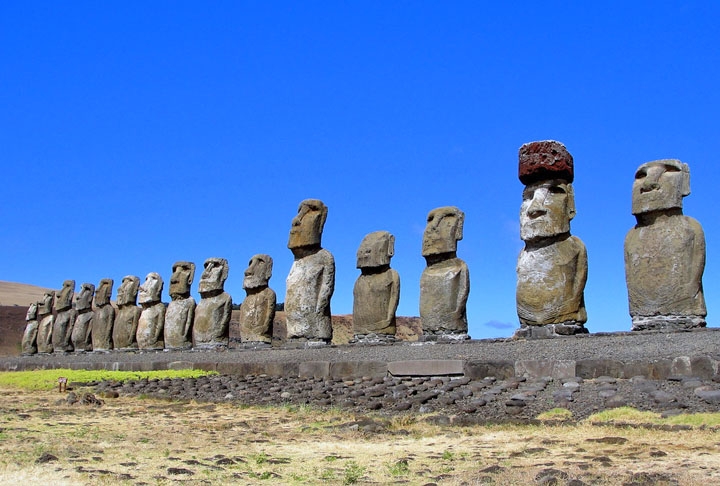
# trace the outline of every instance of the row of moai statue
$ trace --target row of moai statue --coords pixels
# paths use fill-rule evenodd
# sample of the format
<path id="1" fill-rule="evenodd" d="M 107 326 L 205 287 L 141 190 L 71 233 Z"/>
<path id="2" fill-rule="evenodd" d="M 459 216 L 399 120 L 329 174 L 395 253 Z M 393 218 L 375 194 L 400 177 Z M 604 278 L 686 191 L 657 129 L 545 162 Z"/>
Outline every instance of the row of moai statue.
<path id="1" fill-rule="evenodd" d="M 201 300 L 197 307 L 189 292 L 196 268 L 192 262 L 177 262 L 173 267 L 170 292 L 172 301 L 166 308 L 159 298 L 164 284 L 159 274 L 150 272 L 142 286 L 136 276 L 125 277 L 118 291 L 117 314 L 110 302 L 113 280 L 101 280 L 96 293 L 93 284 L 83 284 L 73 309 L 74 281 L 67 281 L 54 299 L 51 291 L 41 302 L 30 306 L 23 346 L 24 353 L 79 350 L 212 348 L 227 346 L 232 301 L 222 288 L 229 272 L 226 259 L 207 259 L 199 286 Z M 587 252 L 582 240 L 570 234 L 570 222 L 576 214 L 573 189 L 574 161 L 564 145 L 554 140 L 525 143 L 519 150 L 519 180 L 525 185 L 520 212 L 520 237 L 525 243 L 517 262 L 516 306 L 520 325 L 514 337 L 539 338 L 587 333 L 584 291 L 588 273 Z M 690 194 L 689 167 L 676 159 L 647 162 L 637 169 L 632 191 L 632 212 L 638 222 L 625 238 L 625 268 L 633 330 L 679 330 L 705 326 L 706 311 L 702 288 L 705 253 L 704 235 L 699 222 L 682 214 L 682 198 Z M 285 303 L 287 339 L 312 344 L 325 344 L 333 338 L 330 303 L 334 291 L 335 263 L 332 254 L 320 245 L 328 208 L 319 199 L 302 200 L 290 230 L 288 246 L 295 258 L 286 281 Z M 466 308 L 470 285 L 468 266 L 457 255 L 457 242 L 463 238 L 464 212 L 450 205 L 429 211 L 421 249 L 427 265 L 420 280 L 420 315 L 424 339 L 457 340 L 468 339 Z M 394 252 L 394 236 L 385 230 L 366 234 L 357 252 L 357 267 L 361 272 L 353 289 L 354 342 L 393 342 L 396 330 L 395 313 L 399 302 L 400 276 L 389 264 Z M 240 340 L 252 345 L 271 344 L 276 295 L 269 285 L 273 263 L 270 255 L 258 254 L 251 259 L 242 284 L 247 294 L 240 308 Z M 138 291 L 141 309 L 135 304 Z M 52 315 L 53 299 L 57 316 Z M 95 311 L 91 306 L 95 292 Z"/>

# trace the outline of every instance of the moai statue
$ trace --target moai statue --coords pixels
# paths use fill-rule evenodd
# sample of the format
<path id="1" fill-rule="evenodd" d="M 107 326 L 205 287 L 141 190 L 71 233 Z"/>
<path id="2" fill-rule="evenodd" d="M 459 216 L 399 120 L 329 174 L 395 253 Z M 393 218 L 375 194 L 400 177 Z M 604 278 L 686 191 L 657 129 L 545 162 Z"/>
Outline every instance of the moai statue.
<path id="1" fill-rule="evenodd" d="M 22 355 L 31 355 L 37 353 L 37 346 L 38 324 L 37 318 L 38 310 L 38 303 L 32 302 L 29 307 L 26 316 L 26 326 L 22 340 Z"/>
<path id="2" fill-rule="evenodd" d="M 272 276 L 273 260 L 268 254 L 257 254 L 252 257 L 247 268 L 244 273 L 243 287 L 247 293 L 240 309 L 240 333 L 242 342 L 254 345 L 264 343 L 268 345 L 272 343 L 273 323 L 275 314 L 276 294 L 269 286 L 269 280 Z"/>
<path id="3" fill-rule="evenodd" d="M 180 261 L 175 263 L 172 268 L 172 274 L 170 282 L 170 295 L 172 300 L 167 307 L 164 326 L 164 340 L 166 348 L 174 350 L 192 349 L 192 327 L 195 313 L 196 303 L 190 294 L 192 281 L 193 282 L 196 268 L 195 264 L 191 262 Z"/>
<path id="4" fill-rule="evenodd" d="M 52 337 L 54 352 L 61 353 L 73 351 L 73 347 L 71 339 L 74 324 L 77 317 L 77 311 L 71 306 L 75 288 L 75 280 L 67 280 L 63 282 L 63 287 L 56 295 L 55 303 L 56 315 L 53 327 L 53 333 Z"/>
<path id="5" fill-rule="evenodd" d="M 115 317 L 115 309 L 110 302 L 114 281 L 111 279 L 101 279 L 95 293 L 95 310 L 93 314 L 92 327 L 91 334 L 93 351 L 107 352 L 113 348 L 112 336 Z"/>
<path id="6" fill-rule="evenodd" d="M 91 334 L 93 322 L 93 316 L 92 305 L 95 288 L 94 284 L 86 283 L 81 284 L 81 291 L 77 295 L 75 299 L 75 309 L 77 313 L 77 317 L 72 332 L 71 338 L 75 352 L 83 352 L 92 350 L 92 343 Z"/>
<path id="7" fill-rule="evenodd" d="M 53 308 L 55 293 L 54 291 L 46 291 L 43 296 L 42 300 L 38 303 L 37 316 L 39 321 L 37 339 L 37 349 L 38 353 L 53 353 L 52 334 L 54 321 Z"/>
<path id="8" fill-rule="evenodd" d="M 584 324 L 587 320 L 584 299 L 584 289 L 587 278 L 587 255 L 585 246 L 580 239 L 570 234 L 570 221 L 576 214 L 572 182 L 574 177 L 573 158 L 562 143 L 554 141 L 540 141 L 524 144 L 519 151 L 519 179 L 525 186 L 520 212 L 520 235 L 525 245 L 518 258 L 516 300 L 517 311 L 521 327 L 515 332 L 515 337 L 538 338 L 587 333 Z"/>
<path id="9" fill-rule="evenodd" d="M 117 291 L 117 299 L 116 301 L 118 308 L 113 326 L 112 334 L 113 338 L 113 347 L 117 350 L 125 351 L 139 348 L 138 347 L 136 336 L 141 310 L 136 304 L 138 291 L 140 283 L 139 277 L 128 275 L 123 278 L 122 282 Z"/>
<path id="10" fill-rule="evenodd" d="M 469 338 L 466 312 L 466 305 L 470 287 L 468 267 L 465 262 L 456 256 L 457 242 L 463 238 L 464 213 L 456 207 L 449 206 L 437 208 L 429 212 L 423 238 L 422 255 L 426 260 L 427 265 L 421 276 L 420 287 L 420 315 L 424 339 L 460 340 Z"/>
<path id="11" fill-rule="evenodd" d="M 138 348 L 142 350 L 160 350 L 164 348 L 163 332 L 166 310 L 165 306 L 161 301 L 161 295 L 164 283 L 162 278 L 157 272 L 151 272 L 146 277 L 145 281 L 139 288 L 138 302 L 142 305 L 142 310 L 138 322 L 137 332 L 136 333 Z"/>
<path id="12" fill-rule="evenodd" d="M 204 264 L 204 269 L 199 284 L 201 299 L 196 308 L 192 334 L 193 338 L 193 347 L 197 349 L 210 349 L 227 347 L 229 340 L 229 326 L 232 309 L 232 300 L 230 295 L 224 291 L 224 284 L 228 276 L 229 268 L 227 260 L 222 258 L 208 258 Z"/>
<path id="13" fill-rule="evenodd" d="M 294 255 L 294 261 L 286 281 L 285 311 L 287 320 L 287 339 L 305 340 L 311 343 L 319 344 L 329 342 L 332 337 L 332 330 L 330 301 L 334 291 L 335 275 L 335 263 L 332 254 L 321 247 L 322 232 L 327 216 L 328 209 L 322 201 L 315 199 L 308 199 L 301 202 L 297 214 L 293 219 L 289 237 L 288 247 Z"/>
<path id="14" fill-rule="evenodd" d="M 390 261 L 394 253 L 394 236 L 386 231 L 379 231 L 368 234 L 364 237 L 357 252 L 357 267 L 362 271 L 355 283 L 353 293 L 353 324 L 355 340 L 361 342 L 393 341 L 396 329 L 395 316 L 399 301 L 400 281 L 398 272 L 390 267 Z"/>
<path id="15" fill-rule="evenodd" d="M 704 232 L 698 221 L 682 214 L 683 197 L 690 195 L 689 166 L 678 160 L 666 159 L 645 163 L 637 169 L 632 191 L 632 214 L 636 217 L 637 225 L 627 233 L 624 245 L 625 269 L 629 300 L 629 309 L 632 320 L 632 330 L 672 330 L 705 327 L 706 307 L 704 299 L 702 281 L 706 255 Z"/>

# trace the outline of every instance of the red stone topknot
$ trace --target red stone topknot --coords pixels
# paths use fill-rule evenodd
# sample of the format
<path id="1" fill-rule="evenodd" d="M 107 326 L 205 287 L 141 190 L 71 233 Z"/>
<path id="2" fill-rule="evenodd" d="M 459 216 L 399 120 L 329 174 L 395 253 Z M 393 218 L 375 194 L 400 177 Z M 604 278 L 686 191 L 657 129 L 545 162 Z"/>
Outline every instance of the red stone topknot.
<path id="1" fill-rule="evenodd" d="M 574 177 L 573 158 L 562 143 L 550 140 L 537 141 L 524 144 L 519 150 L 519 180 L 526 185 L 545 180 L 560 179 L 564 180 L 568 183 L 572 183 Z"/>

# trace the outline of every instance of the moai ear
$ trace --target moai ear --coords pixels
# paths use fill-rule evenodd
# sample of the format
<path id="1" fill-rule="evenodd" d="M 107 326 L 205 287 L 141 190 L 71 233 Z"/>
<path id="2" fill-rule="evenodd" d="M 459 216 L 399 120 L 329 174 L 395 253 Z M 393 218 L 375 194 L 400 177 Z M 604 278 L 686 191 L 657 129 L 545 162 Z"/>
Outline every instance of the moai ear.
<path id="1" fill-rule="evenodd" d="M 457 222 L 456 228 L 455 235 L 456 240 L 462 240 L 463 238 L 464 217 L 465 217 L 464 213 L 462 211 L 458 211 L 455 215 Z"/>
<path id="2" fill-rule="evenodd" d="M 690 190 L 690 175 L 689 168 L 688 164 L 684 163 L 682 165 L 683 180 L 682 181 L 682 196 L 684 197 L 689 195 L 691 191 Z"/>
<path id="3" fill-rule="evenodd" d="M 566 188 L 567 200 L 567 209 L 568 217 L 571 221 L 575 217 L 576 213 L 576 209 L 574 197 L 574 190 L 572 184 L 568 183 Z"/>
<path id="4" fill-rule="evenodd" d="M 394 245 L 395 239 L 394 235 L 389 235 L 388 240 L 388 245 L 387 247 L 388 251 L 387 253 L 389 257 L 395 256 L 394 255 Z"/>
<path id="5" fill-rule="evenodd" d="M 196 269 L 195 263 L 193 262 L 187 262 L 189 263 L 190 271 L 190 276 L 188 280 L 188 284 L 192 284 L 193 283 Z"/>

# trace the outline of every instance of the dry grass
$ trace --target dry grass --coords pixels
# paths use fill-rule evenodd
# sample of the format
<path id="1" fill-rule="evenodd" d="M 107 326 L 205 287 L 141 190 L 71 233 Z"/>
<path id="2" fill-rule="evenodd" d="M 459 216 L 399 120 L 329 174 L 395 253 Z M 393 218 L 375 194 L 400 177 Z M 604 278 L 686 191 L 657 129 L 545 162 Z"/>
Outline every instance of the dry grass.
<path id="1" fill-rule="evenodd" d="M 307 407 L 250 408 L 229 404 L 188 403 L 132 398 L 107 399 L 103 407 L 68 405 L 62 400 L 65 395 L 49 391 L 32 391 L 0 388 L 0 484 L 170 484 L 180 481 L 190 484 L 259 484 L 336 484 L 406 482 L 410 484 L 531 484 L 540 470 L 553 468 L 591 484 L 618 484 L 629 479 L 632 473 L 673 474 L 680 484 L 717 483 L 720 479 L 716 458 L 719 451 L 720 433 L 711 430 L 667 431 L 590 425 L 440 427 L 414 417 L 377 418 L 357 417 L 335 410 L 322 411 Z M 56 456 L 58 460 L 36 465 L 36 460 L 45 453 Z M 381 425 L 380 432 L 363 432 L 367 425 Z M 481 472 L 492 465 L 495 471 Z"/>

